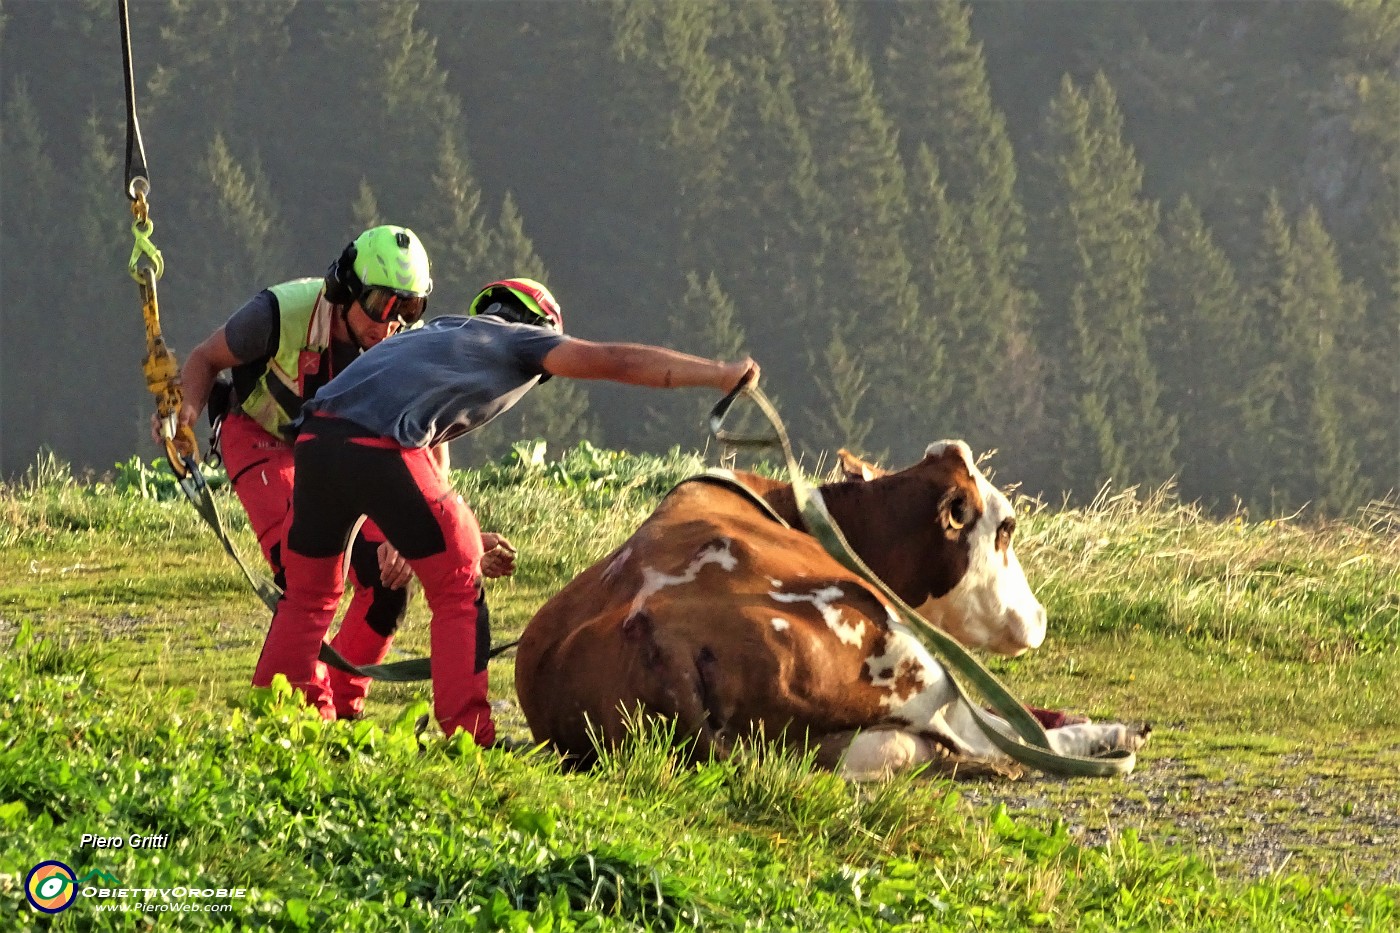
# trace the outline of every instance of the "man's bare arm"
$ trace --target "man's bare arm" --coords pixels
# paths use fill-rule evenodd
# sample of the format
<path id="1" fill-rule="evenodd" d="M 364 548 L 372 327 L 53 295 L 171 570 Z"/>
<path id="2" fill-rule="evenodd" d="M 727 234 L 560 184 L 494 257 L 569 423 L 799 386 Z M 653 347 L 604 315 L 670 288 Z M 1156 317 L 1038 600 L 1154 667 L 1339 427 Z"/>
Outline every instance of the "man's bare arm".
<path id="1" fill-rule="evenodd" d="M 544 368 L 551 374 L 567 378 L 614 381 L 625 384 L 660 388 L 707 387 L 723 392 L 731 389 L 751 371 L 757 379 L 758 364 L 749 358 L 730 363 L 711 360 L 656 346 L 626 343 L 601 343 L 571 338 L 553 348 L 543 361 Z"/>

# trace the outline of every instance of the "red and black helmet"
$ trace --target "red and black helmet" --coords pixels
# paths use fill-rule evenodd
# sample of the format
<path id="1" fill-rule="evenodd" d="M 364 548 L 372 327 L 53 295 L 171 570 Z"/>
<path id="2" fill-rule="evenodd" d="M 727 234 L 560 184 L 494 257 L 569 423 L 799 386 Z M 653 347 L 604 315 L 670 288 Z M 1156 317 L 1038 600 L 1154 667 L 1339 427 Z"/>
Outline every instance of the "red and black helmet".
<path id="1" fill-rule="evenodd" d="M 511 278 L 490 283 L 473 299 L 468 309 L 468 315 L 475 315 L 484 312 L 495 301 L 515 299 L 509 303 L 523 308 L 542 322 L 559 332 L 563 333 L 562 313 L 558 303 L 548 289 L 536 280 L 525 278 Z"/>

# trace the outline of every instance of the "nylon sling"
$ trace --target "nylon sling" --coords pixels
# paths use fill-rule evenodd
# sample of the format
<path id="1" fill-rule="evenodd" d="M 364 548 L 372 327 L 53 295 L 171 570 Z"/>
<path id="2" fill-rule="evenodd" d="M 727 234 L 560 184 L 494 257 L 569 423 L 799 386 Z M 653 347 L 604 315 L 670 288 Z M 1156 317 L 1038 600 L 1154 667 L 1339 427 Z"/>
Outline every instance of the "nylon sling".
<path id="1" fill-rule="evenodd" d="M 709 419 L 710 431 L 720 443 L 732 447 L 781 447 L 797 505 L 807 529 L 834 559 L 866 581 L 892 606 L 906 626 L 944 663 L 959 697 L 969 708 L 986 737 L 1013 760 L 1046 773 L 1065 776 L 1116 776 L 1130 773 L 1135 765 L 1135 753 L 1122 748 L 1094 758 L 1062 755 L 1052 750 L 1044 728 L 995 676 L 955 640 L 931 624 L 900 599 L 855 554 L 827 510 L 819 490 L 808 485 L 793 454 L 783 422 L 768 398 L 746 379 L 714 406 Z M 741 436 L 728 432 L 723 425 L 734 403 L 742 395 L 747 395 L 767 419 L 775 432 L 770 436 Z M 980 705 L 971 701 L 960 679 L 965 679 L 1010 726 L 1015 736 L 1006 735 Z"/>

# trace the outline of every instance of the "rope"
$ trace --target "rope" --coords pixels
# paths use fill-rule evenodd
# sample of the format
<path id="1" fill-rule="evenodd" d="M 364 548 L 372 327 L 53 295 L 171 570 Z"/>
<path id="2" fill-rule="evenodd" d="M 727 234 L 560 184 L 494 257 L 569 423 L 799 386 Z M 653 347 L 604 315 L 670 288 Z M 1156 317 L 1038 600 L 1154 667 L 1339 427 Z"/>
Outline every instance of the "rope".
<path id="1" fill-rule="evenodd" d="M 122 44 L 127 114 L 127 135 L 125 191 L 131 202 L 133 246 L 128 265 L 129 273 L 139 286 L 147 350 L 142 364 L 148 391 L 154 396 L 166 456 L 179 482 L 180 488 L 200 516 L 209 524 L 266 605 L 274 606 L 280 593 L 274 582 L 249 568 L 238 554 L 226 532 L 211 491 L 200 468 L 198 442 L 190 425 L 179 425 L 179 415 L 183 402 L 177 359 L 163 337 L 159 315 L 157 285 L 164 272 L 163 256 L 152 240 L 154 224 L 150 218 L 147 197 L 151 187 L 137 115 L 127 0 L 118 0 Z"/>
<path id="2" fill-rule="evenodd" d="M 147 351 L 142 364 L 148 391 L 154 396 L 166 456 L 186 498 L 210 527 L 268 609 L 275 612 L 282 591 L 273 580 L 251 568 L 239 554 L 228 535 L 211 490 L 199 466 L 199 444 L 191 426 L 178 423 L 183 402 L 178 361 L 163 337 L 159 314 L 156 282 L 164 275 L 164 261 L 151 236 L 154 229 L 147 200 L 151 187 L 137 111 L 127 0 L 118 0 L 127 115 L 125 190 L 131 203 L 133 246 L 127 269 L 140 288 Z M 380 665 L 355 666 L 327 644 L 321 644 L 320 660 L 350 674 L 392 681 L 424 680 L 430 678 L 429 661 L 425 658 Z M 511 647 L 513 643 L 492 650 L 491 657 Z"/>
<path id="3" fill-rule="evenodd" d="M 949 679 L 987 737 L 1013 760 L 1048 773 L 1067 776 L 1108 776 L 1130 774 L 1135 764 L 1135 754 L 1123 748 L 1095 758 L 1062 755 L 1052 750 L 1044 728 L 992 673 L 951 637 L 940 631 L 906 604 L 855 554 L 826 508 L 819 490 L 808 485 L 797 463 L 782 419 L 762 391 L 745 379 L 714 406 L 708 420 L 711 432 L 721 444 L 750 446 L 777 445 L 782 449 L 798 509 L 807 527 L 834 559 L 869 583 L 951 671 Z M 771 439 L 734 436 L 723 427 L 726 416 L 741 393 L 749 397 L 775 428 Z M 966 679 L 1010 726 L 1016 737 L 1006 735 L 980 705 L 969 700 L 967 691 L 953 672 Z"/>

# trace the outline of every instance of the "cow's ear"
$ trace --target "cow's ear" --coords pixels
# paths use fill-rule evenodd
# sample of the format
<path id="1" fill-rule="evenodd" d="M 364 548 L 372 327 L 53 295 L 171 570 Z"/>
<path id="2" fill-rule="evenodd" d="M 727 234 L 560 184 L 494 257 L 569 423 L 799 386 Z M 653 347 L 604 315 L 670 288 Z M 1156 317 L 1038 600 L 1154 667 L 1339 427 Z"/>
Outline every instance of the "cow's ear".
<path id="1" fill-rule="evenodd" d="M 975 512 L 966 492 L 957 488 L 952 488 L 944 495 L 939 505 L 939 518 L 940 526 L 949 537 L 955 537 L 968 525 L 975 521 Z"/>
<path id="2" fill-rule="evenodd" d="M 970 470 L 975 466 L 975 461 L 970 447 L 963 440 L 941 440 L 931 444 L 926 448 L 925 457 L 936 457 L 944 455 L 950 448 L 955 450 Z"/>
<path id="3" fill-rule="evenodd" d="M 842 448 L 837 453 L 839 464 L 839 474 L 842 479 L 849 480 L 869 481 L 882 476 L 887 475 L 888 471 L 882 469 Z"/>

